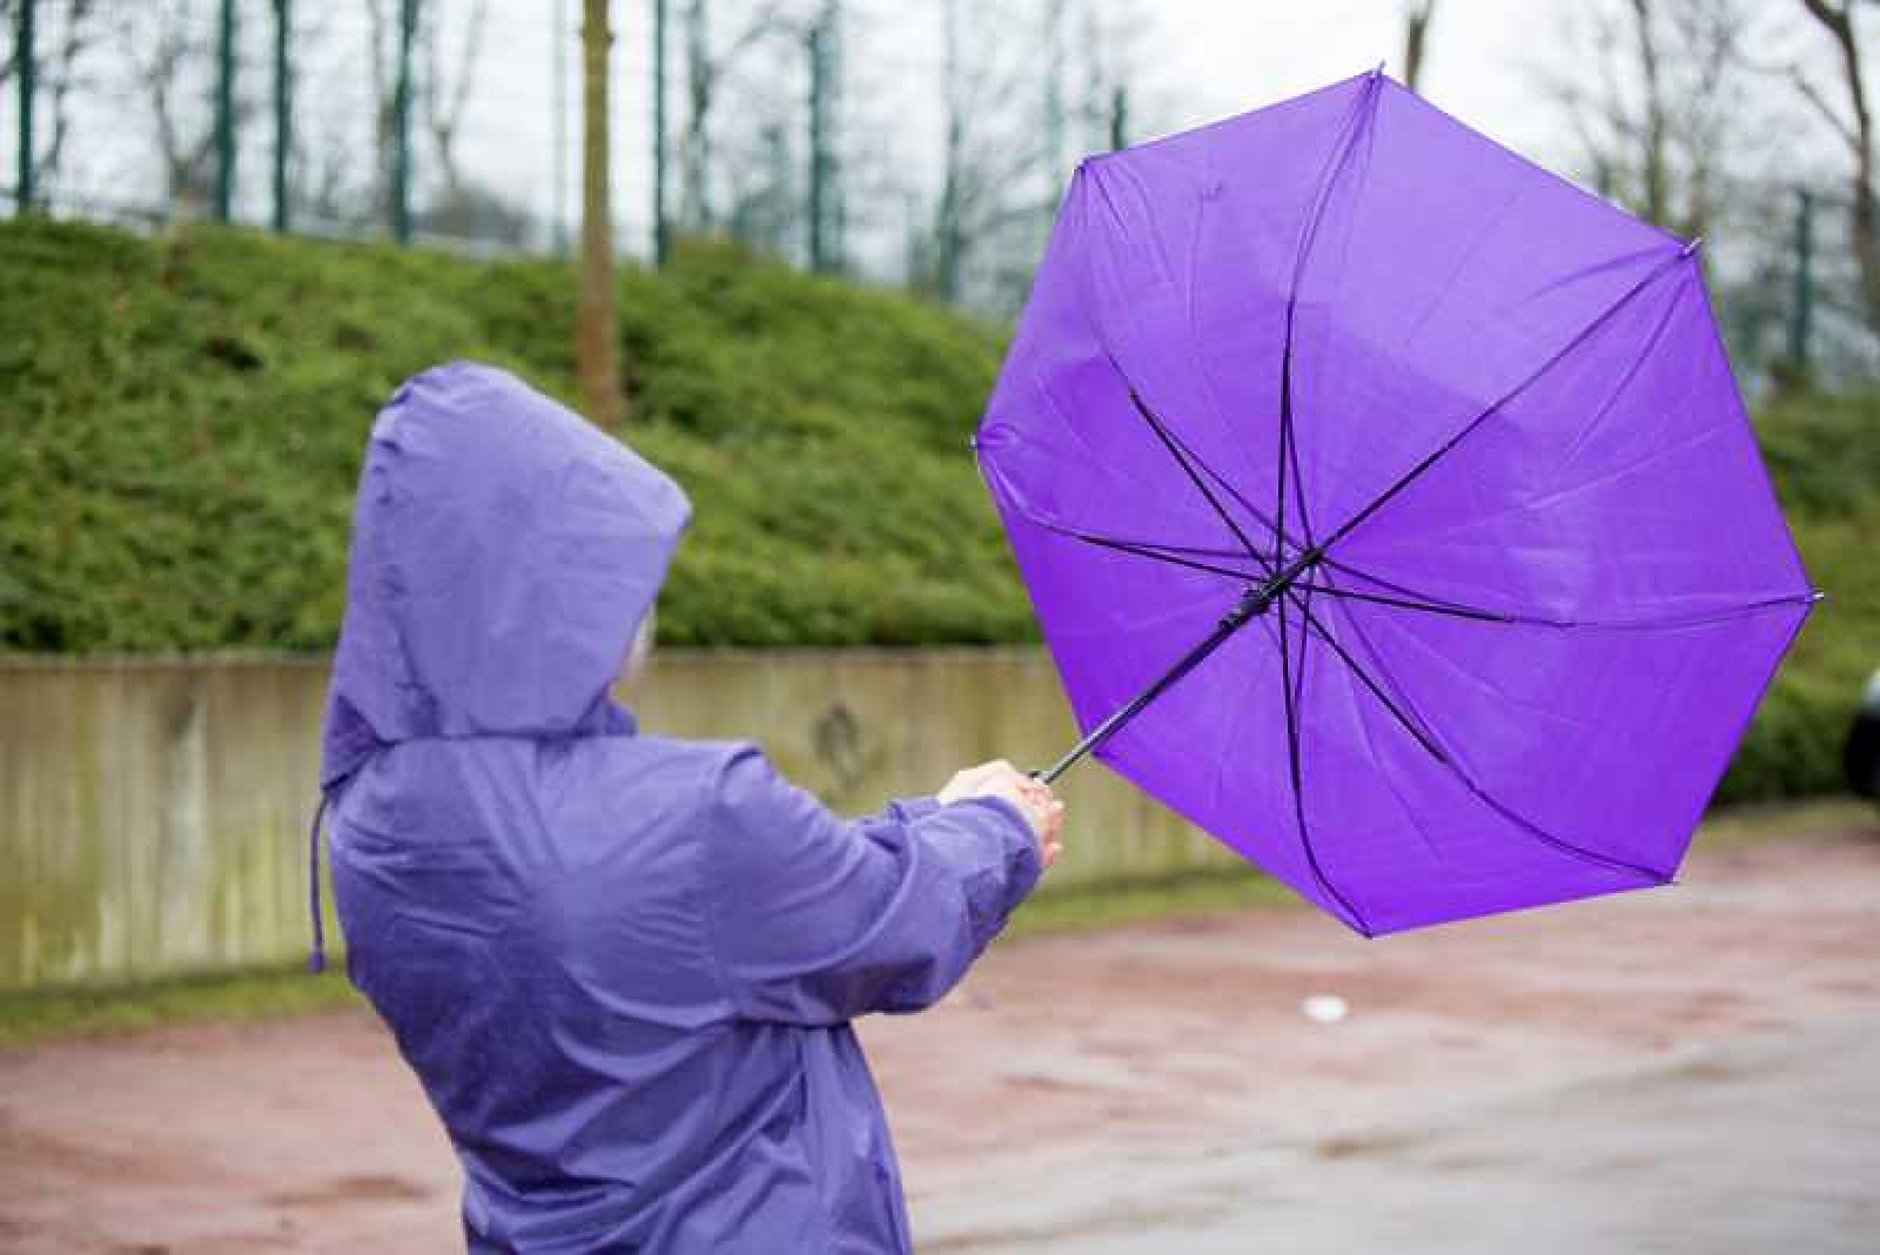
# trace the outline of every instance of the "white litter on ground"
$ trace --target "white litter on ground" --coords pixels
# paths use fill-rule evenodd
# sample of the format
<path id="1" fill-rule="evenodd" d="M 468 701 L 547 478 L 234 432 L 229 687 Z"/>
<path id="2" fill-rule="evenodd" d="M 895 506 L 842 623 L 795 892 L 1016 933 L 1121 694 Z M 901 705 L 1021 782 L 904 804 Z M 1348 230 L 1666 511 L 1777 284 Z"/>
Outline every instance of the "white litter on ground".
<path id="1" fill-rule="evenodd" d="M 1308 1018 L 1318 1023 L 1333 1023 L 1343 1020 L 1349 1013 L 1349 1005 L 1345 999 L 1336 995 L 1320 993 L 1311 995 L 1303 999 L 1300 1005 L 1301 1012 Z"/>

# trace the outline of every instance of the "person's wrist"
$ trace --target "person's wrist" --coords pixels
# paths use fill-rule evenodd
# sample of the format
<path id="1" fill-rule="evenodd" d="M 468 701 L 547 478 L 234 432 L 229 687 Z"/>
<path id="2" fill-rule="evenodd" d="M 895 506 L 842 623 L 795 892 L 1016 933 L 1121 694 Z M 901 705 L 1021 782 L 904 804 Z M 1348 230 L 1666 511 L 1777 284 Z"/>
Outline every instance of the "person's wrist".
<path id="1" fill-rule="evenodd" d="M 984 802 L 1012 818 L 1035 845 L 1038 840 L 1037 829 L 1028 811 L 1016 797 L 1000 791 L 988 790 L 960 799 L 962 803 L 975 802 Z"/>

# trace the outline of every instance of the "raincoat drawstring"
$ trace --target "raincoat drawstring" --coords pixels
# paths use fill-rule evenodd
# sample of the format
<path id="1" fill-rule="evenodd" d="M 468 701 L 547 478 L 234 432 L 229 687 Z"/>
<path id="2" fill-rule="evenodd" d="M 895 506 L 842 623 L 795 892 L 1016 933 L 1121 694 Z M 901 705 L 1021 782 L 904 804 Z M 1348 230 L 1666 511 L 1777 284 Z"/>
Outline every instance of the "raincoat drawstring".
<path id="1" fill-rule="evenodd" d="M 311 973 L 321 973 L 326 967 L 320 873 L 320 838 L 322 822 L 329 800 L 328 795 L 322 790 L 309 833 L 309 900 L 312 925 L 312 940 L 308 966 Z"/>

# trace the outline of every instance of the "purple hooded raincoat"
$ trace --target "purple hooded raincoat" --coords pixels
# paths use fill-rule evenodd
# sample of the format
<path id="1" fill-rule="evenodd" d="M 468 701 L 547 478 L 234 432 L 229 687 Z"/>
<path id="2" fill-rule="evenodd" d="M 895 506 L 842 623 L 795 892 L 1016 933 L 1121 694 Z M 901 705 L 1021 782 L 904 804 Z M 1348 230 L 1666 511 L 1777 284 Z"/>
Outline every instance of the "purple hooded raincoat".
<path id="1" fill-rule="evenodd" d="M 755 746 L 643 736 L 607 690 L 663 579 L 690 506 L 672 480 L 597 429 L 499 370 L 458 362 L 408 380 L 376 419 L 358 494 L 345 617 L 329 701 L 321 785 L 331 804 L 332 871 L 352 979 L 385 1019 L 448 1131 L 464 1170 L 463 1220 L 470 1249 L 539 1252 L 885 1252 L 909 1248 L 898 1170 L 879 1101 L 849 1021 L 869 1011 L 910 1012 L 928 1006 L 957 981 L 1039 876 L 1037 848 L 1017 808 L 996 799 L 899 801 L 877 816 L 845 822 L 781 778 Z"/>

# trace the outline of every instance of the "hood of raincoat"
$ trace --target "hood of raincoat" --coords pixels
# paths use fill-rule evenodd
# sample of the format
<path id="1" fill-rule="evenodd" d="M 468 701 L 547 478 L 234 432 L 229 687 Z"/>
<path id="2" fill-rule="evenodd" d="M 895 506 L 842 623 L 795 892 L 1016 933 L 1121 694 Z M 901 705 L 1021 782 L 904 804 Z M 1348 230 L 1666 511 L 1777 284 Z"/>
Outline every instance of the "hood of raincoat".
<path id="1" fill-rule="evenodd" d="M 357 497 L 345 611 L 325 722 L 321 787 L 330 790 L 382 747 L 423 738 L 544 737 L 628 730 L 631 718 L 607 696 L 637 627 L 656 597 L 691 510 L 683 491 L 664 473 L 574 413 L 502 369 L 456 361 L 418 374 L 397 389 L 374 423 Z"/>

